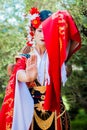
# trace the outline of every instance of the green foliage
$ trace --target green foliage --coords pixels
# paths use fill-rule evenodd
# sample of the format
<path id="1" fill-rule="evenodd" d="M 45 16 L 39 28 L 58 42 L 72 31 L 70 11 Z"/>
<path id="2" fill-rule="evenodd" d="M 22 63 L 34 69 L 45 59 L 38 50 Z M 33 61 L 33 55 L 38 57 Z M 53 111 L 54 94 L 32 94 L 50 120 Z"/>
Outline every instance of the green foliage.
<path id="1" fill-rule="evenodd" d="M 63 94 L 66 98 L 70 108 L 69 111 L 72 121 L 73 119 L 72 123 L 71 121 L 73 130 L 83 130 L 87 129 L 86 126 L 87 121 L 84 113 L 81 118 L 81 113 L 78 114 L 78 110 L 82 108 L 86 111 L 87 111 L 87 93 L 86 95 L 87 87 L 87 58 L 86 54 L 87 44 L 87 2 L 84 0 L 45 0 L 41 1 L 31 0 L 26 0 L 22 1 L 18 0 L 1 0 L 0 3 L 0 17 L 2 13 L 5 16 L 3 21 L 1 22 L 0 20 L 0 58 L 1 56 L 0 63 L 0 102 L 2 102 L 4 95 L 4 91 L 7 84 L 7 82 L 9 78 L 7 75 L 7 71 L 6 69 L 8 64 L 14 62 L 14 57 L 20 50 L 25 44 L 26 31 L 25 30 L 25 22 L 23 19 L 23 13 L 28 13 L 29 9 L 34 6 L 39 8 L 39 10 L 46 9 L 52 10 L 53 12 L 58 10 L 61 9 L 67 9 L 71 14 L 75 20 L 76 23 L 80 31 L 80 32 L 82 39 L 82 46 L 80 50 L 72 57 L 68 63 L 68 64 L 72 64 L 72 70 L 73 68 L 72 75 L 68 78 L 68 82 L 66 83 L 66 87 L 62 88 L 62 96 Z M 9 13 L 9 7 L 11 7 L 11 11 Z M 75 121 L 73 120 L 74 118 L 75 120 Z M 12 19 L 14 18 L 15 20 Z M 84 122 L 83 120 L 84 117 Z"/>
<path id="2" fill-rule="evenodd" d="M 46 0 L 40 1 L 36 0 L 38 1 L 32 0 L 25 0 L 26 6 L 26 12 L 28 12 L 31 7 L 36 7 L 40 10 L 47 9 L 54 11 L 58 10 L 57 9 L 56 5 L 57 3 L 57 1 L 55 0 Z"/>
<path id="3" fill-rule="evenodd" d="M 25 38 L 23 32 L 20 32 L 20 26 L 19 28 L 17 27 L 8 26 L 8 27 L 4 25 L 5 26 L 1 26 L 1 30 L 0 37 L 1 37 L 0 42 L 0 57 L 2 57 L 0 60 L 0 98 L 2 98 L 2 89 L 3 91 L 5 87 L 6 87 L 9 76 L 8 78 L 7 73 L 7 65 L 11 63 L 12 62 L 13 64 L 15 60 L 14 58 L 15 56 L 19 51 L 22 47 L 23 45 L 24 47 L 25 42 Z"/>
<path id="4" fill-rule="evenodd" d="M 85 109 L 80 109 L 77 115 L 74 120 L 71 121 L 71 124 L 72 130 L 86 130 L 87 128 L 87 113 L 83 110 Z"/>
<path id="5" fill-rule="evenodd" d="M 4 91 L 7 84 L 7 82 L 9 79 L 8 75 L 7 74 L 7 65 L 11 63 L 14 63 L 15 61 L 14 57 L 25 44 L 25 26 L 23 20 L 20 16 L 21 15 L 17 15 L 17 14 L 20 9 L 19 7 L 19 10 L 17 10 L 15 9 L 16 5 L 15 6 L 15 1 L 11 1 L 7 2 L 7 3 L 6 5 L 6 1 L 0 1 L 1 2 L 0 5 L 1 10 L 0 13 L 0 18 L 4 17 L 2 18 L 4 19 L 0 20 L 0 58 L 1 56 L 0 63 L 0 105 L 2 101 L 4 96 Z M 9 15 L 9 9 L 11 5 L 11 11 Z M 14 21 L 13 22 L 13 17 L 16 20 Z M 15 24 L 16 23 L 18 24 Z"/>

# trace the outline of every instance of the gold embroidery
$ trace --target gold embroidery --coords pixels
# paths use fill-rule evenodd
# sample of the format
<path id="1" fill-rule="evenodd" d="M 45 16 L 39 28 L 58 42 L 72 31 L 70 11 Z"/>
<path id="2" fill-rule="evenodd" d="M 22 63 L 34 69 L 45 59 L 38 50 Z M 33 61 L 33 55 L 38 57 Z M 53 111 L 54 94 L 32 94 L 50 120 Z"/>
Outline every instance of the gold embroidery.
<path id="1" fill-rule="evenodd" d="M 65 109 L 62 113 L 57 116 L 57 119 L 61 117 L 66 111 Z"/>
<path id="2" fill-rule="evenodd" d="M 11 123 L 6 123 L 6 130 L 11 130 L 10 125 L 11 127 Z"/>
<path id="3" fill-rule="evenodd" d="M 60 25 L 59 28 L 59 32 L 60 36 L 59 38 L 60 48 L 60 52 L 61 50 L 63 45 L 63 41 L 67 38 L 65 36 L 66 30 L 68 27 L 68 25 L 65 19 L 64 20 L 64 15 L 63 14 L 59 14 L 58 17 L 58 24 Z"/>
<path id="4" fill-rule="evenodd" d="M 41 97 L 39 97 L 43 100 L 41 101 L 40 101 L 36 104 L 34 106 L 38 111 L 42 111 L 43 114 L 45 111 L 43 108 L 44 101 L 45 97 L 45 95 L 41 95 Z M 44 94 L 46 90 L 46 86 L 35 86 L 33 89 L 36 91 L 38 91 L 42 94 Z"/>
<path id="5" fill-rule="evenodd" d="M 39 103 L 35 104 L 34 107 L 39 111 L 40 111 L 44 112 L 43 105 L 44 101 L 39 101 Z"/>
<path id="6" fill-rule="evenodd" d="M 34 111 L 34 115 L 37 125 L 43 130 L 47 130 L 51 125 L 53 121 L 54 117 L 54 112 L 52 112 L 52 113 L 48 119 L 44 120 L 43 120 L 37 115 L 36 111 Z"/>
<path id="7" fill-rule="evenodd" d="M 13 89 L 11 87 L 10 85 L 10 87 L 6 89 L 6 96 L 10 95 L 13 91 Z"/>
<path id="8" fill-rule="evenodd" d="M 10 112 L 6 112 L 6 114 L 7 118 L 12 117 L 13 117 L 13 110 L 12 108 Z"/>
<path id="9" fill-rule="evenodd" d="M 66 23 L 64 19 L 59 19 L 58 22 L 58 24 L 64 23 L 65 24 Z"/>
<path id="10" fill-rule="evenodd" d="M 38 91 L 42 94 L 45 93 L 46 89 L 46 86 L 36 86 L 35 85 L 34 90 Z"/>
<path id="11" fill-rule="evenodd" d="M 11 78 L 9 82 L 9 86 L 12 85 L 15 79 L 14 76 L 15 78 L 15 74 L 13 74 L 12 73 Z"/>
<path id="12" fill-rule="evenodd" d="M 45 100 L 45 95 L 41 95 L 41 100 Z"/>
<path id="13" fill-rule="evenodd" d="M 60 52 L 62 48 L 62 42 L 61 38 L 59 38 L 60 46 Z"/>
<path id="14" fill-rule="evenodd" d="M 10 108 L 14 100 L 11 98 L 7 99 L 9 100 L 4 101 L 3 105 L 4 103 L 4 105 L 7 104 L 8 104 Z"/>
<path id="15" fill-rule="evenodd" d="M 62 35 L 66 34 L 65 33 L 64 29 L 65 31 L 65 27 L 63 26 L 64 27 L 59 27 L 59 33 Z"/>

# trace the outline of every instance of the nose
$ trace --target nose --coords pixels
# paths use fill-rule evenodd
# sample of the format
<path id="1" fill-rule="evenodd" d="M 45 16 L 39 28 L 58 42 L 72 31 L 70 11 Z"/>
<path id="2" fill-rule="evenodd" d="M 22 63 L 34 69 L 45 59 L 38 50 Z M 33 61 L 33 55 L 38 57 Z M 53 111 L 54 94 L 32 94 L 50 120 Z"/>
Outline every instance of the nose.
<path id="1" fill-rule="evenodd" d="M 41 38 L 44 38 L 44 35 L 42 30 L 41 34 Z"/>

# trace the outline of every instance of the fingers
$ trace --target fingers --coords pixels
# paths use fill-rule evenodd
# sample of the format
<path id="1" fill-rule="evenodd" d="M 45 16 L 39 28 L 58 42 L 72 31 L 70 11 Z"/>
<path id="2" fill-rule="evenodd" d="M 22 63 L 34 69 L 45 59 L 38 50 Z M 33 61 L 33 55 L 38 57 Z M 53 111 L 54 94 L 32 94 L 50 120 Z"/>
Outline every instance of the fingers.
<path id="1" fill-rule="evenodd" d="M 27 59 L 26 66 L 26 76 L 28 81 L 34 81 L 37 77 L 37 72 L 38 74 L 37 67 L 37 59 L 36 55 L 31 55 L 31 57 Z"/>
<path id="2" fill-rule="evenodd" d="M 36 64 L 37 62 L 37 56 L 36 55 L 32 55 L 31 58 L 31 64 Z"/>
<path id="3" fill-rule="evenodd" d="M 26 63 L 26 67 L 30 67 L 28 66 L 35 64 L 33 65 L 37 64 L 37 56 L 35 55 L 31 55 L 30 59 L 29 57 Z"/>

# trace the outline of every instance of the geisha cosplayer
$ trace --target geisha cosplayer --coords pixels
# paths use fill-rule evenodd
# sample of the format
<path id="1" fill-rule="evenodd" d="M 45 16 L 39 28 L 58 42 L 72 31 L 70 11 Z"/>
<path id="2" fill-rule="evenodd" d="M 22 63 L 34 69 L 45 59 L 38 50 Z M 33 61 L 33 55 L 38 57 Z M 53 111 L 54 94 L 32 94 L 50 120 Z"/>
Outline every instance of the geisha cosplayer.
<path id="1" fill-rule="evenodd" d="M 26 48 L 29 47 L 32 49 L 26 49 L 25 53 L 21 53 L 17 58 L 16 62 L 7 87 L 6 86 L 6 91 L 2 106 L 0 113 L 0 129 L 3 130 L 70 130 L 69 116 L 68 115 L 62 100 L 61 95 L 61 85 L 64 85 L 67 80 L 67 76 L 65 63 L 72 55 L 74 53 L 81 47 L 81 40 L 79 32 L 72 17 L 71 16 L 67 11 L 57 11 L 56 13 L 52 13 L 52 12 L 48 10 L 44 10 L 40 12 L 36 8 L 32 8 L 29 13 L 29 14 L 25 16 L 29 19 L 27 31 L 28 31 L 27 44 Z"/>

